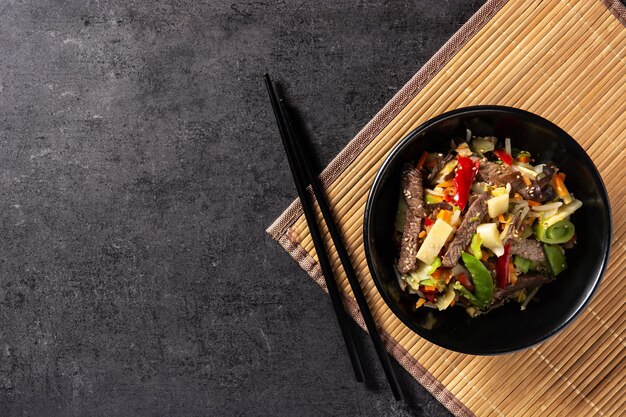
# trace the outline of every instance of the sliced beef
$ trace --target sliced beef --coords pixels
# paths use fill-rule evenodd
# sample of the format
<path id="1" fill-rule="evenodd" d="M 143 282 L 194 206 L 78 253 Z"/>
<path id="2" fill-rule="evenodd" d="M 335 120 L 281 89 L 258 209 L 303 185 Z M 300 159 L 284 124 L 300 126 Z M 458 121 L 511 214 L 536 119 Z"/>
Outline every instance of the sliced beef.
<path id="1" fill-rule="evenodd" d="M 507 243 L 518 231 L 519 226 L 517 226 L 521 217 L 521 213 L 517 212 L 519 213 L 514 214 L 506 233 L 502 239 L 502 243 Z"/>
<path id="2" fill-rule="evenodd" d="M 535 262 L 543 263 L 546 261 L 544 252 L 541 243 L 535 240 L 525 239 L 521 239 L 513 237 L 508 240 L 508 242 L 510 245 L 510 253 L 514 255 L 518 255 Z"/>
<path id="3" fill-rule="evenodd" d="M 550 201 L 555 198 L 555 192 L 551 184 L 552 177 L 557 170 L 551 165 L 546 165 L 543 172 L 544 176 L 542 178 L 533 180 L 531 185 L 526 186 L 521 175 L 505 165 L 487 161 L 482 161 L 479 171 L 479 175 L 482 180 L 493 185 L 503 186 L 510 182 L 511 186 L 511 194 L 517 192 L 525 198 L 542 203 Z"/>
<path id="4" fill-rule="evenodd" d="M 423 193 L 422 175 L 419 169 L 406 166 L 402 176 L 402 190 L 408 207 L 402 236 L 399 260 L 398 261 L 398 270 L 401 274 L 405 274 L 415 269 L 417 265 L 417 261 L 416 256 L 418 248 L 418 236 L 420 232 L 422 219 L 425 215 L 425 207 Z"/>
<path id="5" fill-rule="evenodd" d="M 408 207 L 408 211 L 417 216 L 421 217 L 425 216 L 424 190 L 422 180 L 422 174 L 420 170 L 409 166 L 405 166 L 405 170 L 403 174 L 402 183 L 403 187 L 402 190 Z"/>
<path id="6" fill-rule="evenodd" d="M 511 193 L 514 193 L 526 186 L 520 174 L 512 170 L 512 169 L 505 165 L 487 161 L 481 161 L 478 176 L 484 181 L 493 185 L 504 186 L 509 182 L 511 185 Z"/>
<path id="7" fill-rule="evenodd" d="M 482 160 L 480 164 L 478 175 L 482 180 L 491 184 L 502 184 L 501 178 L 504 176 L 509 174 L 509 171 L 504 165 Z"/>
<path id="8" fill-rule="evenodd" d="M 503 289 L 497 289 L 494 294 L 494 305 L 505 300 L 518 291 L 528 288 L 540 286 L 551 281 L 553 279 L 547 275 L 537 274 L 528 274 L 519 276 L 515 285 L 510 285 Z"/>
<path id="9" fill-rule="evenodd" d="M 428 210 L 433 211 L 437 209 L 449 210 L 453 210 L 453 207 L 448 203 L 444 201 L 440 202 L 427 204 L 426 206 Z"/>
<path id="10" fill-rule="evenodd" d="M 452 267 L 457 264 L 462 251 L 469 245 L 471 239 L 482 219 L 485 215 L 487 211 L 486 201 L 490 194 L 486 192 L 479 195 L 476 199 L 470 206 L 465 215 L 464 218 L 456 232 L 453 240 L 450 244 L 442 260 L 443 267 Z"/>
<path id="11" fill-rule="evenodd" d="M 551 184 L 552 178 L 556 172 L 556 168 L 552 165 L 545 165 L 543 171 L 543 178 L 533 180 L 531 185 L 523 188 L 518 191 L 524 198 L 543 203 L 553 200 L 557 196 Z"/>
<path id="12" fill-rule="evenodd" d="M 529 186 L 516 191 L 526 199 L 532 200 L 541 203 L 549 202 L 555 198 L 555 193 L 553 188 L 550 184 L 543 189 L 536 185 L 537 184 L 533 184 Z"/>

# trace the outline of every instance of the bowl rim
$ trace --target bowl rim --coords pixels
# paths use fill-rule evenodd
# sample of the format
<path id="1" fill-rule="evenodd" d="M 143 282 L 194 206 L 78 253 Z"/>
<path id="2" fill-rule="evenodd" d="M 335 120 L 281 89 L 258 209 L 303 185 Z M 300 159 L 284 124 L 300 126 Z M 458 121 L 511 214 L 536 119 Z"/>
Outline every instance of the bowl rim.
<path id="1" fill-rule="evenodd" d="M 477 105 L 458 108 L 445 112 L 429 119 L 404 136 L 393 148 L 382 163 L 375 176 L 369 191 L 365 206 L 363 226 L 363 240 L 368 269 L 378 291 L 385 302 L 394 314 L 398 318 L 410 329 L 419 336 L 440 347 L 465 354 L 492 356 L 511 353 L 527 349 L 549 339 L 557 334 L 572 323 L 588 304 L 597 290 L 606 271 L 612 248 L 612 212 L 605 184 L 596 166 L 588 154 L 576 140 L 564 130 L 552 122 L 534 113 L 513 107 L 497 105 Z M 371 241 L 369 221 L 372 208 L 374 204 L 373 197 L 380 185 L 383 175 L 393 161 L 415 137 L 434 125 L 449 118 L 461 115 L 484 112 L 495 113 L 504 113 L 536 120 L 562 136 L 568 138 L 574 146 L 579 148 L 591 169 L 592 175 L 596 177 L 600 186 L 600 193 L 605 212 L 608 217 L 607 228 L 607 249 L 600 261 L 600 271 L 594 278 L 594 285 L 582 301 L 578 303 L 575 310 L 556 327 L 548 332 L 533 338 L 527 343 L 511 348 L 489 349 L 466 349 L 441 345 L 417 326 L 395 304 L 383 286 L 371 258 Z"/>

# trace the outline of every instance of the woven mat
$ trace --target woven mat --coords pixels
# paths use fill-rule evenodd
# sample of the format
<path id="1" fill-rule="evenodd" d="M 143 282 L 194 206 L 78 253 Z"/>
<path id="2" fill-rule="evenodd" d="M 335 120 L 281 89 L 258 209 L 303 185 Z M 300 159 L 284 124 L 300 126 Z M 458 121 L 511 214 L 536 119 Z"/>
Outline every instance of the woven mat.
<path id="1" fill-rule="evenodd" d="M 481 8 L 363 129 L 320 175 L 366 296 L 390 353 L 451 412 L 458 416 L 609 416 L 626 415 L 626 250 L 623 240 L 626 229 L 626 182 L 623 162 L 626 156 L 626 8 L 617 0 L 558 1 L 490 0 Z M 436 346 L 417 336 L 395 317 L 379 295 L 368 272 L 362 241 L 364 204 L 374 176 L 386 155 L 407 133 L 425 121 L 448 110 L 476 104 L 500 104 L 526 109 L 553 121 L 577 139 L 590 155 L 601 172 L 611 199 L 614 231 L 611 261 L 601 286 L 590 304 L 574 323 L 556 337 L 525 351 L 497 357 L 480 357 L 455 353 Z M 268 228 L 268 233 L 281 244 L 323 289 L 324 283 L 300 205 L 297 200 Z M 350 313 L 360 326 L 365 327 L 335 253 L 331 258 Z"/>

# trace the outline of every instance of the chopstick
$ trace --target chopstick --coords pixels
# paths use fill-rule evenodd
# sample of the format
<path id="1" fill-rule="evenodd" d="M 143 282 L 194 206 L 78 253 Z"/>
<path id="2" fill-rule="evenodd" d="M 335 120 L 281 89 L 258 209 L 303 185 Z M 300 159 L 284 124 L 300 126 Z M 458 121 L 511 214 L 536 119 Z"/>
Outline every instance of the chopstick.
<path id="1" fill-rule="evenodd" d="M 264 78 L 285 150 L 296 188 L 302 204 L 307 224 L 309 228 L 323 274 L 335 313 L 356 378 L 358 382 L 364 382 L 364 375 L 362 365 L 358 355 L 355 342 L 350 327 L 349 318 L 344 309 L 340 294 L 324 244 L 321 234 L 317 226 L 315 214 L 307 188 L 307 184 L 303 177 L 289 139 L 287 128 L 274 87 L 268 74 L 264 74 Z"/>
<path id="2" fill-rule="evenodd" d="M 404 397 L 377 328 L 376 323 L 372 315 L 337 226 L 334 221 L 332 213 L 318 178 L 314 175 L 310 165 L 304 156 L 290 120 L 287 107 L 283 99 L 277 102 L 279 108 L 274 110 L 281 133 L 294 178 L 298 178 L 296 182 L 305 180 L 296 188 L 306 190 L 306 184 L 311 184 L 311 186 L 339 257 L 353 292 L 387 379 L 396 400 L 402 400 Z M 310 208 L 304 210 L 307 221 L 311 234 L 315 233 L 319 235 L 318 225 L 313 214 L 311 223 L 306 215 L 307 210 L 313 211 L 312 205 L 305 190 L 304 197 L 299 191 L 303 206 L 311 204 Z M 274 107 L 274 101 L 277 97 L 268 74 L 265 74 L 264 78 Z M 320 251 L 324 251 L 324 246 L 315 244 L 315 239 L 313 239 L 318 257 L 322 258 Z M 328 275 L 324 270 L 324 276 L 328 276 L 337 286 L 331 268 Z M 327 253 L 322 252 L 325 258 Z"/>

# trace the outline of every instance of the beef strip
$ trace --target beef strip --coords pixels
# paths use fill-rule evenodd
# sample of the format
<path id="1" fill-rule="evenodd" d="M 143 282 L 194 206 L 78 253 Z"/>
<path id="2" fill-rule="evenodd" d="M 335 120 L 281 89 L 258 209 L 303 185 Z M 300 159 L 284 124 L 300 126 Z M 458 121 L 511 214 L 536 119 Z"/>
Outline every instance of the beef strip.
<path id="1" fill-rule="evenodd" d="M 501 178 L 509 173 L 507 168 L 503 165 L 483 160 L 480 163 L 478 175 L 482 180 L 491 184 L 502 184 Z"/>
<path id="2" fill-rule="evenodd" d="M 506 165 L 487 161 L 481 161 L 478 176 L 484 181 L 493 185 L 504 186 L 509 182 L 511 185 L 511 194 L 513 194 L 526 186 L 520 174 L 514 171 Z"/>
<path id="3" fill-rule="evenodd" d="M 529 288 L 533 287 L 537 287 L 549 282 L 553 280 L 549 275 L 535 274 L 528 274 L 526 275 L 522 275 L 517 278 L 516 284 L 510 285 L 503 289 L 497 289 L 494 294 L 494 304 L 505 300 L 518 291 Z"/>
<path id="4" fill-rule="evenodd" d="M 491 184 L 503 186 L 510 182 L 511 186 L 511 194 L 518 192 L 523 198 L 543 203 L 550 201 L 555 198 L 555 192 L 551 184 L 551 179 L 557 170 L 551 165 L 546 165 L 543 172 L 544 176 L 542 178 L 533 180 L 531 186 L 526 186 L 521 175 L 505 165 L 487 161 L 482 161 L 479 171 L 479 175 L 482 180 Z"/>
<path id="5" fill-rule="evenodd" d="M 552 186 L 548 185 L 543 189 L 542 189 L 534 183 L 527 187 L 521 189 L 517 191 L 520 195 L 526 199 L 535 201 L 541 203 L 549 202 L 554 199 L 556 195 Z"/>
<path id="6" fill-rule="evenodd" d="M 523 188 L 518 191 L 524 198 L 543 203 L 553 200 L 557 196 L 551 184 L 552 178 L 556 172 L 556 169 L 554 165 L 545 165 L 543 171 L 544 176 L 541 178 L 533 180 L 530 186 Z"/>
<path id="7" fill-rule="evenodd" d="M 457 264 L 462 251 L 469 245 L 471 239 L 482 219 L 485 215 L 487 211 L 486 201 L 490 194 L 486 192 L 479 195 L 476 199 L 470 206 L 465 215 L 464 218 L 456 232 L 453 240 L 450 244 L 443 258 L 442 263 L 443 267 L 452 267 Z"/>
<path id="8" fill-rule="evenodd" d="M 508 240 L 508 242 L 510 245 L 510 253 L 513 255 L 518 255 L 535 262 L 544 263 L 546 260 L 544 252 L 541 243 L 535 240 L 525 239 L 521 239 L 513 237 Z"/>
<path id="9" fill-rule="evenodd" d="M 420 232 L 422 219 L 425 215 L 423 192 L 422 175 L 419 169 L 406 166 L 402 176 L 402 190 L 408 206 L 405 223 L 403 231 L 399 258 L 397 267 L 400 273 L 405 274 L 415 269 L 417 265 L 417 261 L 416 256 L 418 248 L 418 236 Z"/>
<path id="10" fill-rule="evenodd" d="M 520 213 L 516 213 L 511 220 L 510 224 L 506 233 L 502 239 L 502 243 L 506 243 L 518 233 L 518 228 L 517 224 L 519 219 L 521 218 L 521 214 Z"/>
<path id="11" fill-rule="evenodd" d="M 453 207 L 448 203 L 444 201 L 440 201 L 442 202 L 432 203 L 428 203 L 426 206 L 428 210 L 433 211 L 437 209 L 452 210 L 453 210 Z"/>

